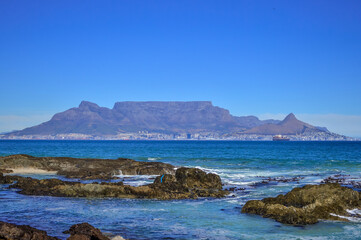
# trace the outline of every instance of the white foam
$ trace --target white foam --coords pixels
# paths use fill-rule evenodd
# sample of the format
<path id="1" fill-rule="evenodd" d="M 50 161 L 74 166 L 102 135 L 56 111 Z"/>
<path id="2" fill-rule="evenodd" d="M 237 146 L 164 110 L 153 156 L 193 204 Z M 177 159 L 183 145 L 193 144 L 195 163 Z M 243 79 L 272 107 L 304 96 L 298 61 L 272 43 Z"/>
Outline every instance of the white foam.
<path id="1" fill-rule="evenodd" d="M 338 217 L 344 219 L 346 219 L 352 222 L 361 222 L 361 218 L 355 217 L 351 217 L 339 215 L 331 213 L 330 214 L 330 215 Z M 349 211 L 348 209 L 347 211 Z"/>
<path id="2" fill-rule="evenodd" d="M 159 176 L 157 175 L 116 175 L 116 177 L 119 177 L 123 179 L 123 183 L 127 185 L 134 186 L 139 186 L 147 184 L 153 183 L 155 177 Z"/>
<path id="3" fill-rule="evenodd" d="M 351 210 L 346 210 L 347 212 L 353 215 L 357 215 L 361 217 L 361 209 L 353 209 Z"/>

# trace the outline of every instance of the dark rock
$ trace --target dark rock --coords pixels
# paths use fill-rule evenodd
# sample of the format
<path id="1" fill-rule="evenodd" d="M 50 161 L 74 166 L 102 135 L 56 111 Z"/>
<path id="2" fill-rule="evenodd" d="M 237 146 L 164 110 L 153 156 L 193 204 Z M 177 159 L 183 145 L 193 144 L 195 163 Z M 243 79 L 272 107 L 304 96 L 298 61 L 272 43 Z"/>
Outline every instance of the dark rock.
<path id="1" fill-rule="evenodd" d="M 245 188 L 231 187 L 227 188 L 226 190 L 231 192 L 244 191 L 245 189 Z"/>
<path id="2" fill-rule="evenodd" d="M 187 168 L 184 167 L 177 169 L 175 176 L 178 182 L 184 186 L 188 188 L 197 188 L 212 189 L 216 189 L 221 190 L 222 188 L 222 183 L 220 178 L 218 175 L 211 173 L 207 173 L 197 168 Z"/>
<path id="3" fill-rule="evenodd" d="M 360 178 L 353 178 L 349 175 L 346 175 L 338 174 L 329 177 L 321 181 L 321 183 L 337 183 L 343 186 L 347 186 L 356 189 L 361 189 L 361 183 Z"/>
<path id="4" fill-rule="evenodd" d="M 58 238 L 54 237 L 48 236 L 46 231 L 39 230 L 31 227 L 27 225 L 17 225 L 0 221 L 0 239 L 13 240 L 17 239 L 20 240 L 58 240 Z"/>
<path id="5" fill-rule="evenodd" d="M 23 177 L 15 176 L 5 175 L 4 177 L 3 173 L 0 173 L 0 184 L 11 184 L 18 180 L 19 179 Z"/>
<path id="6" fill-rule="evenodd" d="M 250 186 L 255 187 L 262 186 L 268 184 L 285 183 L 291 182 L 295 182 L 299 183 L 300 180 L 305 178 L 301 176 L 289 177 L 291 178 L 283 177 L 263 177 L 259 176 L 258 177 L 263 179 L 261 180 L 263 181 L 257 182 L 250 184 Z"/>
<path id="7" fill-rule="evenodd" d="M 100 230 L 94 227 L 87 223 L 83 223 L 79 224 L 76 224 L 70 227 L 70 229 L 66 231 L 63 232 L 66 234 L 70 234 L 71 236 L 66 240 L 110 240 L 108 237 L 104 236 Z"/>
<path id="8" fill-rule="evenodd" d="M 0 173 L 12 173 L 13 171 L 12 170 L 4 169 L 0 169 Z"/>
<path id="9" fill-rule="evenodd" d="M 299 225 L 312 224 L 317 223 L 319 219 L 332 220 L 338 220 L 347 221 L 347 219 L 337 216 L 349 216 L 349 213 L 345 210 L 350 209 L 361 208 L 361 200 L 360 193 L 349 188 L 341 186 L 337 184 L 322 184 L 320 185 L 307 185 L 301 188 L 295 188 L 285 195 L 280 195 L 274 198 L 266 198 L 262 200 L 252 200 L 247 202 L 242 209 L 242 213 L 248 213 L 255 214 L 274 219 L 279 222 L 288 224 Z"/>
<path id="10" fill-rule="evenodd" d="M 35 157 L 28 155 L 21 154 L 17 155 L 13 155 L 2 157 L 0 157 L 0 166 L 6 170 L 21 168 L 33 168 L 48 171 L 56 171 L 58 175 L 62 175 L 68 178 L 95 179 L 115 179 L 114 175 L 124 174 L 127 175 L 150 175 L 173 174 L 175 173 L 174 166 L 165 163 L 157 162 L 141 162 L 130 159 L 121 158 L 115 159 L 87 159 L 64 157 Z"/>
<path id="11" fill-rule="evenodd" d="M 45 179 L 41 180 L 29 178 L 19 177 L 17 182 L 9 187 L 20 189 L 19 193 L 27 195 L 41 195 L 48 196 L 71 197 L 104 197 L 127 198 L 177 199 L 183 199 L 203 197 L 224 197 L 228 192 L 222 190 L 222 184 L 219 176 L 211 173 L 206 173 L 201 170 L 193 168 L 179 168 L 175 175 L 165 174 L 157 177 L 152 184 L 136 187 L 125 185 L 121 182 L 114 183 L 102 182 L 101 184 L 95 183 L 90 183 L 86 184 L 75 182 L 63 181 L 56 179 Z"/>

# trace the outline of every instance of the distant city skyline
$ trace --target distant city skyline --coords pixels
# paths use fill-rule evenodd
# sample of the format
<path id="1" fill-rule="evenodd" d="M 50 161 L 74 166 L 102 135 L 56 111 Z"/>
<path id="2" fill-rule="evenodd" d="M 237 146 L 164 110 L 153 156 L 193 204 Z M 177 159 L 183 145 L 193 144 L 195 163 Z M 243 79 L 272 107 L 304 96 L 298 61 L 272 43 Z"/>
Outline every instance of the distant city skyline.
<path id="1" fill-rule="evenodd" d="M 51 1 L 1 1 L 0 6 L 0 67 L 0 132 L 22 129 L 49 120 L 53 114 L 78 105 L 83 99 L 111 108 L 116 101 L 177 101 L 210 100 L 214 105 L 228 109 L 235 116 L 254 115 L 262 119 L 270 118 L 281 119 L 291 111 L 301 120 L 317 126 L 323 126 L 334 132 L 361 138 L 361 14 L 361 3 L 357 1 L 230 1 L 106 1 Z"/>

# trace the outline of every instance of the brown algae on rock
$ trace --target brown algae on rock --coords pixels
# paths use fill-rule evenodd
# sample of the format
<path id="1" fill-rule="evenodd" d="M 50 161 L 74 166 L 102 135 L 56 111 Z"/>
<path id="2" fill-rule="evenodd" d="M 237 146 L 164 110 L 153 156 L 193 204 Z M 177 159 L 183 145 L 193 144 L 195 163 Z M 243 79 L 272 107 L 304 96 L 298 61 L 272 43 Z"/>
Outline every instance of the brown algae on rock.
<path id="1" fill-rule="evenodd" d="M 20 189 L 19 193 L 26 195 L 55 196 L 62 197 L 93 197 L 100 198 L 104 197 L 123 198 L 144 198 L 168 200 L 169 199 L 195 199 L 201 197 L 223 197 L 229 192 L 222 190 L 222 183 L 220 178 L 217 174 L 207 173 L 197 168 L 182 168 L 177 169 L 175 175 L 165 174 L 157 177 L 152 184 L 140 186 L 133 186 L 125 185 L 121 182 L 81 183 L 68 181 L 64 181 L 57 179 L 44 179 L 40 180 L 27 177 L 13 176 L 4 176 L 0 173 L 0 183 L 13 184 L 8 187 L 11 188 Z"/>
<path id="2" fill-rule="evenodd" d="M 126 175 L 150 175 L 175 174 L 174 165 L 158 162 L 143 162 L 125 158 L 111 159 L 74 158 L 66 157 L 35 157 L 23 154 L 18 154 L 16 155 L 11 155 L 3 157 L 0 157 L 0 165 L 3 173 L 22 173 L 48 173 L 60 175 L 70 178 L 93 179 L 111 179 L 118 177 L 114 177 L 120 173 Z"/>
<path id="3" fill-rule="evenodd" d="M 301 188 L 296 188 L 284 195 L 280 195 L 274 198 L 265 198 L 262 200 L 251 200 L 246 203 L 242 209 L 242 213 L 256 214 L 267 218 L 271 218 L 279 222 L 287 224 L 298 225 L 314 224 L 321 220 L 333 220 L 348 221 L 347 218 L 341 217 L 351 214 L 346 210 L 350 209 L 361 208 L 361 200 L 360 193 L 347 187 L 343 187 L 338 184 L 330 184 L 312 185 L 307 185 Z"/>

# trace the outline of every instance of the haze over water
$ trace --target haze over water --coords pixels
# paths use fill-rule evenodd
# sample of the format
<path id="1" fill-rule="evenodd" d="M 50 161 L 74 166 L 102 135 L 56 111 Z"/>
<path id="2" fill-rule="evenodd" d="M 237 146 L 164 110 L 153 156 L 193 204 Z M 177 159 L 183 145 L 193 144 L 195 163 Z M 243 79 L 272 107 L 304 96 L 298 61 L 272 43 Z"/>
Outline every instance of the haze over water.
<path id="1" fill-rule="evenodd" d="M 338 222 L 322 221 L 314 225 L 299 227 L 284 225 L 269 219 L 240 213 L 242 207 L 247 200 L 274 196 L 288 192 L 294 187 L 309 184 L 318 184 L 323 179 L 336 174 L 350 175 L 349 178 L 361 179 L 361 142 L 261 142 L 191 141 L 0 141 L 0 152 L 2 156 L 21 153 L 36 156 L 58 156 L 104 158 L 113 158 L 124 157 L 142 161 L 160 161 L 179 166 L 199 167 L 209 172 L 214 172 L 220 175 L 224 184 L 224 188 L 235 187 L 245 189 L 238 191 L 223 199 L 176 200 L 172 201 L 116 199 L 99 199 L 43 197 L 26 196 L 18 194 L 15 190 L 8 190 L 5 185 L 1 185 L 0 194 L 0 220 L 22 224 L 28 224 L 37 228 L 47 230 L 48 234 L 63 238 L 67 237 L 62 232 L 73 224 L 81 222 L 88 222 L 105 232 L 121 235 L 126 238 L 135 239 L 302 239 L 361 239 L 361 224 L 359 220 L 351 222 Z M 137 176 L 124 178 L 125 184 L 138 185 L 153 182 L 152 176 Z M 282 177 L 287 178 L 298 177 L 298 180 L 284 183 L 277 182 L 261 183 L 268 177 Z M 44 178 L 57 176 L 33 175 L 32 177 Z"/>

